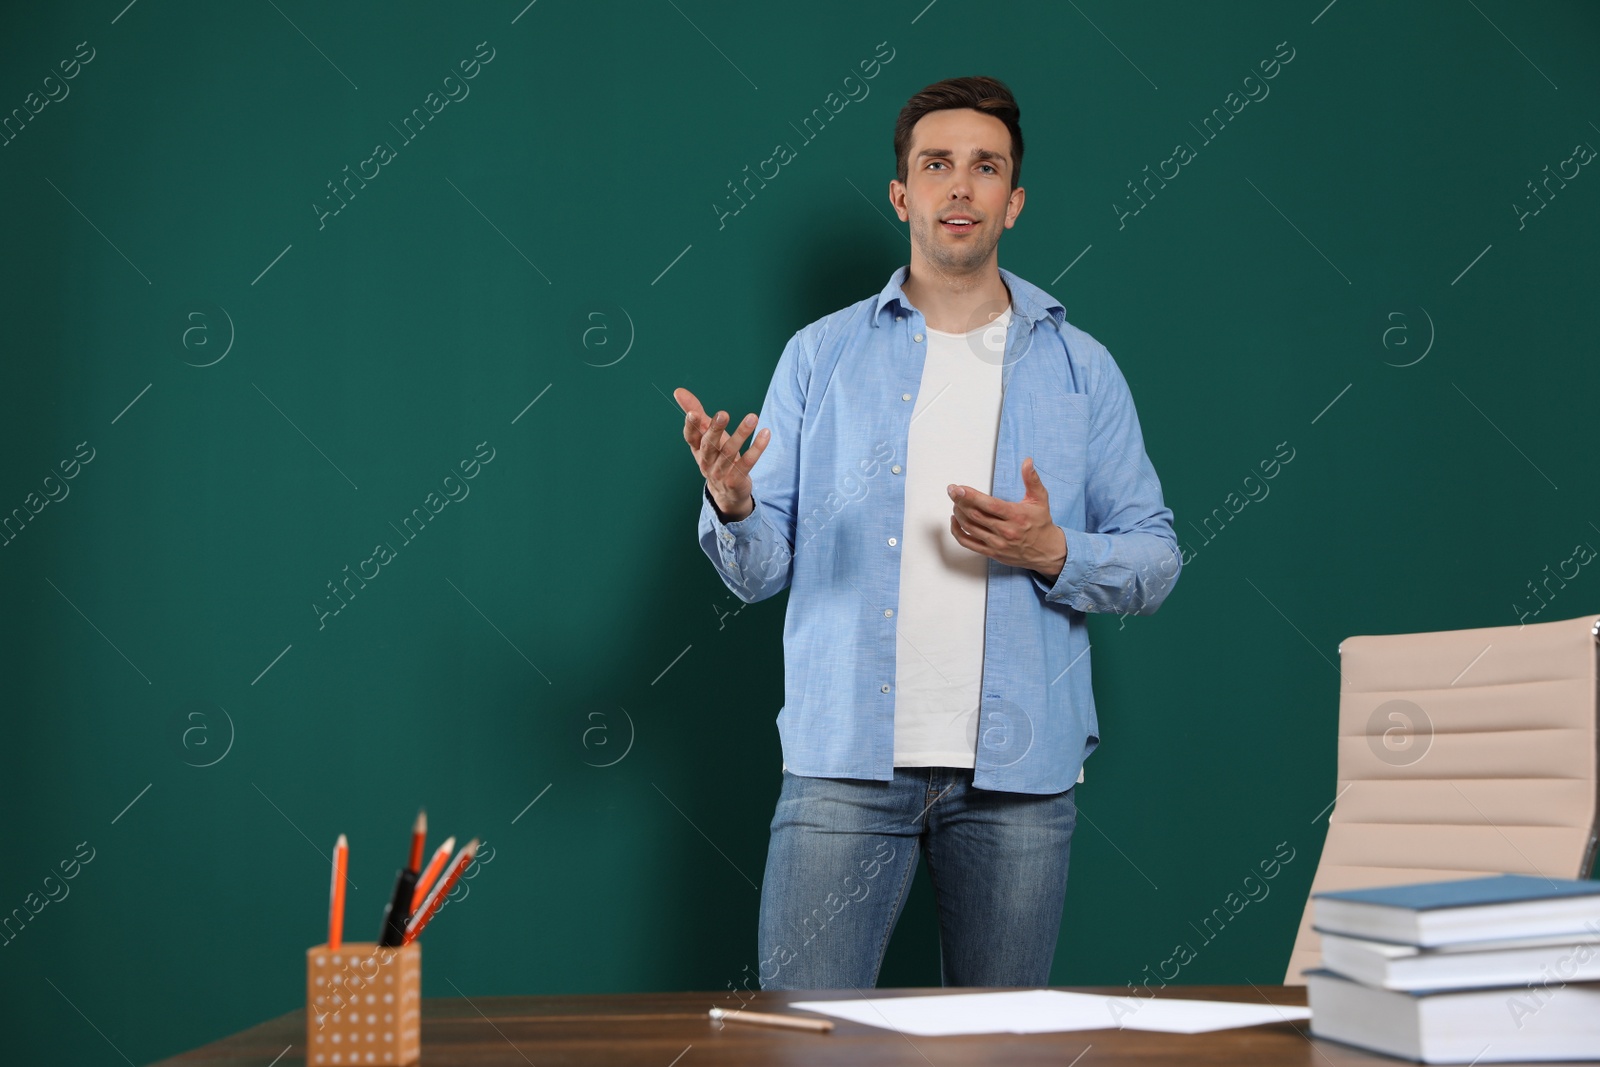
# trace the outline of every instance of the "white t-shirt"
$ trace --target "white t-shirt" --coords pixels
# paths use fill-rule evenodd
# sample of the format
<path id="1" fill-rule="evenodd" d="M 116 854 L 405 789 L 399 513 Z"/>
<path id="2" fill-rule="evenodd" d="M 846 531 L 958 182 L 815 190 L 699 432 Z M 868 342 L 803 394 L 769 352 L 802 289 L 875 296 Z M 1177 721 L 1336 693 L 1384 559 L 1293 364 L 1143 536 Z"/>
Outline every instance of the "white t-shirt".
<path id="1" fill-rule="evenodd" d="M 994 322 L 962 335 L 927 329 L 924 367 L 907 443 L 899 602 L 896 613 L 895 766 L 974 767 L 984 648 L 987 558 L 957 543 L 949 527 L 954 505 L 945 488 L 952 482 L 991 492 L 1001 404 L 1001 374 L 1006 328 L 1012 313 L 1008 307 Z"/>

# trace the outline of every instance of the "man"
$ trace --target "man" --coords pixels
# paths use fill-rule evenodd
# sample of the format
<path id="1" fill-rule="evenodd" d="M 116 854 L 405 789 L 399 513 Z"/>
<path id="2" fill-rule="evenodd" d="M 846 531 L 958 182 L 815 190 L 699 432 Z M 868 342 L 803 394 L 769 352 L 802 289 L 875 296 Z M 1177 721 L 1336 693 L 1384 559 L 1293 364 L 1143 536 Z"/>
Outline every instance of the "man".
<path id="1" fill-rule="evenodd" d="M 1125 380 L 1106 348 L 1065 321 L 1061 304 L 997 264 L 997 242 L 1022 211 L 1020 111 L 1007 87 L 986 76 L 942 80 L 914 95 L 897 118 L 891 203 L 912 234 L 911 259 L 878 294 L 818 320 L 793 335 L 780 357 L 762 408 L 759 433 L 752 413 L 729 435 L 686 388 L 674 393 L 686 416 L 684 435 L 705 477 L 698 539 L 726 584 L 746 603 L 792 589 L 785 624 L 785 703 L 778 716 L 784 759 L 759 912 L 759 977 L 764 989 L 873 987 L 922 848 L 937 898 L 945 986 L 1048 985 L 1060 921 L 1083 762 L 1098 743 L 1084 612 L 1154 613 L 1180 572 L 1177 543 Z"/>

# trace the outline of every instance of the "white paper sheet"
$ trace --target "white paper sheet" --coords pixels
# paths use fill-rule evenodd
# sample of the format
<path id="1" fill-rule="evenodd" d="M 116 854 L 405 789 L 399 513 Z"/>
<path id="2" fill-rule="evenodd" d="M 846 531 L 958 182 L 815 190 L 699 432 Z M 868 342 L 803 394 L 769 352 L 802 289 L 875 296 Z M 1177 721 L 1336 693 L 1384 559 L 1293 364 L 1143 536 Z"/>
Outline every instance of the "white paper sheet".
<path id="1" fill-rule="evenodd" d="M 1195 1033 L 1310 1018 L 1309 1008 L 1265 1004 L 1127 996 L 1120 997 L 1051 990 L 1023 991 L 794 1002 L 788 1006 L 922 1037 L 1005 1032 L 1032 1033 L 1118 1028 L 1181 1033 Z"/>

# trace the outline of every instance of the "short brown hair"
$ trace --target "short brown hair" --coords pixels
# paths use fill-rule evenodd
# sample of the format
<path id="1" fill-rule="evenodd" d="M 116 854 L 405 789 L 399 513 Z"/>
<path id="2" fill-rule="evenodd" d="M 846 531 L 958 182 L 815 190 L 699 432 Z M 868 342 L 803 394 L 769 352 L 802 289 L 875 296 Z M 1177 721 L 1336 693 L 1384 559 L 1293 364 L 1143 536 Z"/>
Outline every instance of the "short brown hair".
<path id="1" fill-rule="evenodd" d="M 948 79 L 929 85 L 911 97 L 897 117 L 894 134 L 894 147 L 897 163 L 897 178 L 904 184 L 908 178 L 908 159 L 913 127 L 925 115 L 934 111 L 950 109 L 973 109 L 1000 120 L 1011 133 L 1012 189 L 1019 187 L 1024 144 L 1020 124 L 1020 108 L 1007 86 L 999 80 L 984 76 L 968 76 Z"/>

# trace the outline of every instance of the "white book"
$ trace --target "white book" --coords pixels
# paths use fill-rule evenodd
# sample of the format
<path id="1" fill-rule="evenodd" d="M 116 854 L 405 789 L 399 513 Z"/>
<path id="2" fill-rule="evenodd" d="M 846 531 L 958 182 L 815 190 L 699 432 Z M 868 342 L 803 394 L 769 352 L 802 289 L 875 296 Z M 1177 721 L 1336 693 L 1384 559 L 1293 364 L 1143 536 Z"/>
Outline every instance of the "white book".
<path id="1" fill-rule="evenodd" d="M 1305 972 L 1312 1035 L 1425 1063 L 1454 1064 L 1600 1059 L 1600 983 L 1446 991 L 1399 991 L 1374 988 L 1319 967 Z"/>
<path id="2" fill-rule="evenodd" d="M 1600 924 L 1591 924 L 1589 934 L 1463 942 L 1431 948 L 1363 939 L 1321 931 L 1321 960 L 1323 967 L 1371 986 L 1397 990 L 1436 990 L 1600 980 Z"/>

